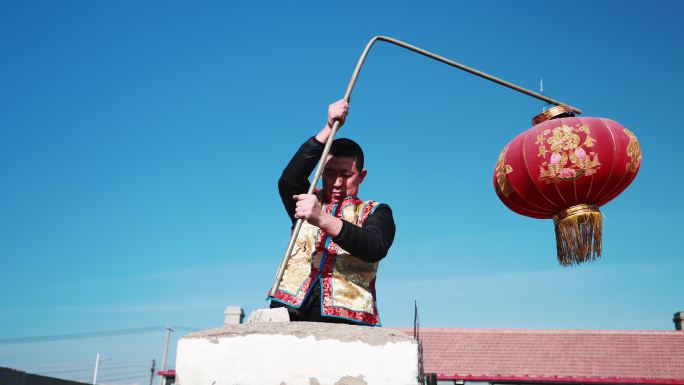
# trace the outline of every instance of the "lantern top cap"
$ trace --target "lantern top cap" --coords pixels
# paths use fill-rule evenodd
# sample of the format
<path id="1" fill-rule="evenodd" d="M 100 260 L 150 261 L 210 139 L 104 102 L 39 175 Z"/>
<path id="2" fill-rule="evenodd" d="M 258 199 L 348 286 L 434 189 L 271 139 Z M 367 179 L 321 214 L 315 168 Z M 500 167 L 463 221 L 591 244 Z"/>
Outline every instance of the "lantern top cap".
<path id="1" fill-rule="evenodd" d="M 575 116 L 575 114 L 570 106 L 564 105 L 558 105 L 543 112 L 535 116 L 532 120 L 533 125 L 536 125 L 545 121 L 554 119 L 558 118 Z"/>

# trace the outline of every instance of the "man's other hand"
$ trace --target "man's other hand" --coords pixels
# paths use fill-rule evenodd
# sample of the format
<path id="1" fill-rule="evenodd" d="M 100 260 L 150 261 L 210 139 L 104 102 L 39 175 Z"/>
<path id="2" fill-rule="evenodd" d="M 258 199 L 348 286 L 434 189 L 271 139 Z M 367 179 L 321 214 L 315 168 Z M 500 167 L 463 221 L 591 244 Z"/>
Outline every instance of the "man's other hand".
<path id="1" fill-rule="evenodd" d="M 349 108 L 349 104 L 343 99 L 341 99 L 329 105 L 328 112 L 328 117 L 327 126 L 331 128 L 336 120 L 339 121 L 339 128 L 341 128 L 345 121 Z"/>

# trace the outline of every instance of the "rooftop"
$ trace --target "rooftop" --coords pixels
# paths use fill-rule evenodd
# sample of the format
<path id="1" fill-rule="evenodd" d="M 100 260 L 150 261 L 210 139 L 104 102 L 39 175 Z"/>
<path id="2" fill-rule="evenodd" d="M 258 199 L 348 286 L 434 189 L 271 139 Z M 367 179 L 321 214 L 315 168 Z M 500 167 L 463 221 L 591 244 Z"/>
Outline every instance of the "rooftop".
<path id="1" fill-rule="evenodd" d="M 425 373 L 437 373 L 438 379 L 449 380 L 539 382 L 625 383 L 634 384 L 684 384 L 684 331 L 625 331 L 490 329 L 420 329 L 420 337 L 423 343 Z M 407 333 L 412 333 L 412 329 L 401 329 Z"/>

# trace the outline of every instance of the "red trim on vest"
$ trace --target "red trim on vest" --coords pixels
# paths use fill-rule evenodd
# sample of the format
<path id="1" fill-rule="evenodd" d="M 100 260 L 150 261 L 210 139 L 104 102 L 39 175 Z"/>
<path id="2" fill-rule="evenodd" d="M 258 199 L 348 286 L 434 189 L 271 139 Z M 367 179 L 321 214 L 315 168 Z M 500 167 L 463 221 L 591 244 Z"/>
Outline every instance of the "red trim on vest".
<path id="1" fill-rule="evenodd" d="M 379 322 L 379 318 L 377 314 L 377 308 L 375 300 L 375 294 L 373 288 L 374 306 L 375 314 L 368 313 L 360 311 L 354 311 L 346 308 L 333 306 L 332 303 L 332 294 L 331 275 L 324 275 L 322 281 L 324 297 L 323 300 L 323 307 L 322 311 L 324 315 L 329 315 L 346 318 L 353 320 L 359 321 L 376 326 Z"/>
<path id="2" fill-rule="evenodd" d="M 361 217 L 359 221 L 359 225 L 362 226 L 365 222 L 365 221 L 376 206 L 377 202 L 369 202 L 364 208 L 363 213 L 362 211 Z"/>
<path id="3" fill-rule="evenodd" d="M 312 283 L 318 275 L 319 271 L 318 269 L 312 269 L 310 274 L 303 283 L 300 287 L 296 296 L 284 291 L 278 289 L 276 293 L 275 298 L 296 307 L 300 307 L 307 294 Z"/>

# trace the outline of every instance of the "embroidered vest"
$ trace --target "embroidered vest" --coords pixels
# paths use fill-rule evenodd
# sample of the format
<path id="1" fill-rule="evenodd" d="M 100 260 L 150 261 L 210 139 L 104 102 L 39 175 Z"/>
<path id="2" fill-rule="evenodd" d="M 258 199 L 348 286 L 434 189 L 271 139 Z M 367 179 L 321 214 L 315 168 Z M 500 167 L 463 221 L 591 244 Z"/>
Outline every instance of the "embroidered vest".
<path id="1" fill-rule="evenodd" d="M 273 299 L 294 307 L 300 307 L 309 294 L 317 279 L 321 280 L 322 315 L 344 318 L 370 325 L 380 325 L 376 302 L 375 283 L 378 264 L 366 262 L 350 254 L 334 242 L 323 230 L 304 222 L 296 240 L 294 248 L 286 266 L 280 286 Z M 348 197 L 338 204 L 323 204 L 322 208 L 327 213 L 361 227 L 378 204 L 374 201 L 363 201 L 354 197 Z"/>

